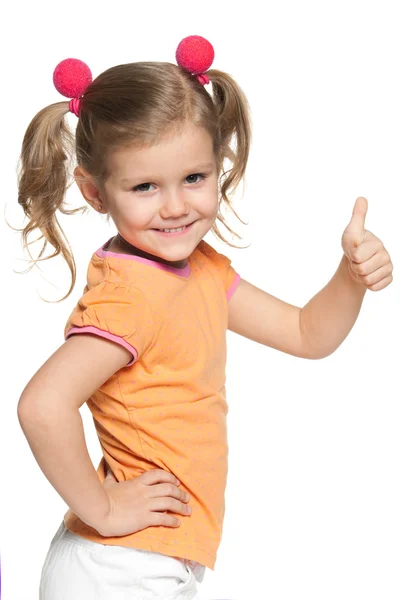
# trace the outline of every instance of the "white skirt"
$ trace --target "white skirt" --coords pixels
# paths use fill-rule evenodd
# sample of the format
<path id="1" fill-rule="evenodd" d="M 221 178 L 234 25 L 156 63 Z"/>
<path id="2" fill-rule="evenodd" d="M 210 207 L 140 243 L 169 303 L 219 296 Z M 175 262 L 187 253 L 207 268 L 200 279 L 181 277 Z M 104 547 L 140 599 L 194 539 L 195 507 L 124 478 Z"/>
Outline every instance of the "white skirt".
<path id="1" fill-rule="evenodd" d="M 62 522 L 50 545 L 42 571 L 40 586 L 39 600 L 196 600 L 200 600 L 197 584 L 202 582 L 206 567 L 194 561 L 167 556 L 160 553 L 131 548 L 99 544 L 81 537 L 68 530 Z"/>

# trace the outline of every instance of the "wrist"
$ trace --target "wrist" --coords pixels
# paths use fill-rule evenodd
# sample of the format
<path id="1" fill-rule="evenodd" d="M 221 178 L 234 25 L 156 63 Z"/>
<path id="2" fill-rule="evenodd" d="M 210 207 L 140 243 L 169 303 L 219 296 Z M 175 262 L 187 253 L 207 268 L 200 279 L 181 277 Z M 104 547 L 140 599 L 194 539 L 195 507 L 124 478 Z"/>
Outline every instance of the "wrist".
<path id="1" fill-rule="evenodd" d="M 90 512 L 90 516 L 84 518 L 80 517 L 86 524 L 96 530 L 100 535 L 106 536 L 107 534 L 105 531 L 107 524 L 107 520 L 110 514 L 111 510 L 110 502 L 110 498 L 105 489 L 103 487 L 103 495 L 100 502 L 97 506 L 92 506 Z"/>

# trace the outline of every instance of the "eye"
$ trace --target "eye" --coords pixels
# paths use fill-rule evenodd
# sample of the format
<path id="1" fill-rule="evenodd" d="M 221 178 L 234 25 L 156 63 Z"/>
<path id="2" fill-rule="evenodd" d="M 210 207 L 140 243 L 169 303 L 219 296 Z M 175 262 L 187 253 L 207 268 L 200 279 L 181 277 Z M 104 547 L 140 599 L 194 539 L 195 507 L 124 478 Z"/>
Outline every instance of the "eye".
<path id="1" fill-rule="evenodd" d="M 200 181 L 204 179 L 205 179 L 205 175 L 200 173 L 195 173 L 197 174 L 192 174 L 187 177 L 186 179 L 189 179 L 195 177 L 199 177 L 200 179 Z M 199 181 L 193 181 L 190 183 L 199 183 Z"/>
<path id="2" fill-rule="evenodd" d="M 187 183 L 195 184 L 199 183 L 206 178 L 206 175 L 201 173 L 197 173 L 193 174 L 188 175 L 185 180 L 192 180 Z M 153 184 L 147 182 L 147 183 L 140 184 L 134 187 L 133 191 L 139 194 L 143 194 L 150 191 L 149 187 L 147 186 L 152 186 Z M 193 178 L 200 178 L 197 180 L 193 181 L 192 177 Z M 143 188 L 147 188 L 148 189 L 143 189 Z"/>
<path id="3" fill-rule="evenodd" d="M 134 187 L 133 190 L 134 191 L 140 193 L 144 193 L 150 190 L 147 189 L 143 190 L 144 189 L 139 189 L 145 186 L 150 186 L 153 184 L 149 183 L 144 183 Z"/>

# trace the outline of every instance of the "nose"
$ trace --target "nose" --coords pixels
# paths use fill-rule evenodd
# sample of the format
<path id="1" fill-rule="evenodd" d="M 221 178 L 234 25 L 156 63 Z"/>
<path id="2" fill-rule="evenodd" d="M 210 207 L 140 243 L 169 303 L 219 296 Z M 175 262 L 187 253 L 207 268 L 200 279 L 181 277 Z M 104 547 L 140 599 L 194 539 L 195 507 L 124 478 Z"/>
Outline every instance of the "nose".
<path id="1" fill-rule="evenodd" d="M 189 205 L 185 199 L 185 195 L 183 190 L 178 190 L 167 190 L 164 194 L 162 206 L 160 210 L 160 213 L 163 218 L 176 218 L 189 213 Z"/>

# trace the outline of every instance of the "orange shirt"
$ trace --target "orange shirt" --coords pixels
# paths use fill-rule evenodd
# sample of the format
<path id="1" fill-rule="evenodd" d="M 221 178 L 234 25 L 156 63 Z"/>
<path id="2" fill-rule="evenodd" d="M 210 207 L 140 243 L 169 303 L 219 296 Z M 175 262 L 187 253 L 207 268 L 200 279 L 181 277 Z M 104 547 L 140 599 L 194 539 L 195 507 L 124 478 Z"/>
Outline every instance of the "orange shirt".
<path id="1" fill-rule="evenodd" d="M 118 481 L 130 480 L 148 470 L 158 468 L 172 472 L 190 495 L 191 516 L 175 515 L 182 521 L 179 527 L 152 526 L 138 532 L 118 537 L 104 537 L 83 522 L 70 509 L 63 519 L 67 528 L 80 536 L 99 543 L 137 548 L 196 561 L 213 570 L 221 537 L 225 507 L 224 498 L 227 474 L 227 444 L 226 417 L 228 410 L 225 394 L 226 339 L 228 316 L 228 301 L 239 283 L 239 276 L 232 267 L 228 258 L 217 252 L 203 239 L 189 258 L 187 266 L 182 269 L 169 267 L 158 262 L 130 255 L 112 253 L 106 250 L 110 240 L 93 255 L 88 270 L 87 285 L 65 328 L 65 338 L 78 333 L 92 333 L 120 343 L 132 353 L 132 360 L 114 375 L 87 400 L 102 448 L 103 456 L 97 469 L 100 482 L 104 481 L 107 462 Z"/>

